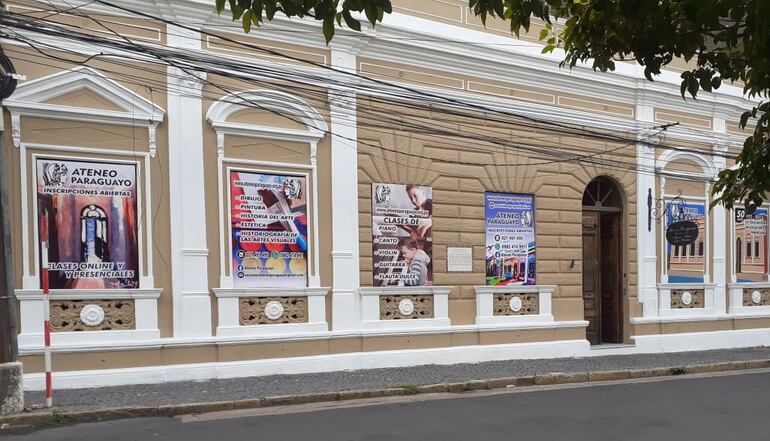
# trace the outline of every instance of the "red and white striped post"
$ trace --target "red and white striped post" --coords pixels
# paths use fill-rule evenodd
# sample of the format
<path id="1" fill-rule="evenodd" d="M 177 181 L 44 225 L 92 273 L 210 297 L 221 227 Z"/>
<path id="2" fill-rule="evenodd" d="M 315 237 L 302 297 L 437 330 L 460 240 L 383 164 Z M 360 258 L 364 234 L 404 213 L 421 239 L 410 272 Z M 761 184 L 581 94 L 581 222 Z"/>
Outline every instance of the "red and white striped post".
<path id="1" fill-rule="evenodd" d="M 44 350 L 45 370 L 46 392 L 46 407 L 52 408 L 52 373 L 51 350 L 51 336 L 50 313 L 49 290 L 49 272 L 48 249 L 48 222 L 47 213 L 41 215 L 39 233 L 40 231 L 41 253 L 41 278 L 43 293 L 44 325 Z"/>

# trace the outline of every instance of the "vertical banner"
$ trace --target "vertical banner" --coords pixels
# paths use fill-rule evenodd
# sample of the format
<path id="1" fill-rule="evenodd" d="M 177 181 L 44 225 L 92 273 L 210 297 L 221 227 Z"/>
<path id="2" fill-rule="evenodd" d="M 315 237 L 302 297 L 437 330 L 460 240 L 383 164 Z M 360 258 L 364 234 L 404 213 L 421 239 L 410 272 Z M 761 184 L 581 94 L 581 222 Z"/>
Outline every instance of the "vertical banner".
<path id="1" fill-rule="evenodd" d="M 308 251 L 306 193 L 306 177 L 287 176 L 240 171 L 230 171 L 230 191 L 233 287 L 273 287 L 298 288 L 307 286 L 307 255 Z"/>
<path id="2" fill-rule="evenodd" d="M 667 218 L 666 241 L 668 268 L 668 283 L 700 283 L 704 282 L 705 260 L 705 204 L 700 202 L 690 202 L 669 203 L 667 210 Z"/>
<path id="3" fill-rule="evenodd" d="M 768 208 L 758 208 L 751 214 L 747 214 L 744 208 L 735 208 L 735 269 L 738 276 L 738 282 L 755 282 L 766 281 L 768 270 L 767 248 L 768 238 Z"/>
<path id="4" fill-rule="evenodd" d="M 486 244 L 486 284 L 491 286 L 518 285 L 534 285 L 536 281 L 535 209 L 534 202 L 534 195 L 524 194 L 485 193 Z"/>
<path id="5" fill-rule="evenodd" d="M 372 188 L 372 208 L 373 262 L 374 286 L 421 286 L 432 285 L 433 280 L 432 247 L 432 188 L 427 186 L 373 183 Z"/>
<path id="6" fill-rule="evenodd" d="M 49 242 L 49 289 L 119 289 L 139 287 L 138 233 L 137 222 L 137 177 L 136 164 L 74 160 L 59 158 L 38 158 L 36 162 L 38 215 L 46 220 Z"/>

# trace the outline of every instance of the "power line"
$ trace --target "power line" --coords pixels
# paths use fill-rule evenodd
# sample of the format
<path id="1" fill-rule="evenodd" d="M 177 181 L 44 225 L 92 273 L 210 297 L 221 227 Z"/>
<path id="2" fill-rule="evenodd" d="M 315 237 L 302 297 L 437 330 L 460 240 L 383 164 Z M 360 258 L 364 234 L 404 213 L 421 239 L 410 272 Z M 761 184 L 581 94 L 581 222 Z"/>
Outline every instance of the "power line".
<path id="1" fill-rule="evenodd" d="M 177 65 L 177 67 L 181 67 L 174 63 L 169 63 L 169 60 L 165 60 L 165 58 L 156 54 L 152 54 L 157 58 L 162 60 L 171 65 Z M 595 165 L 604 167 L 608 167 L 615 166 L 617 169 L 617 164 L 595 163 Z M 225 89 L 220 85 L 214 84 L 209 81 L 208 83 L 225 91 L 232 94 L 233 92 Z M 577 162 L 580 158 L 575 158 L 573 154 L 569 159 L 563 160 L 569 162 Z M 634 164 L 627 164 L 627 168 L 629 166 L 634 167 L 635 171 L 639 171 L 639 167 Z M 151 52 L 146 48 L 141 48 L 141 52 L 147 54 L 145 53 Z M 596 152 L 591 156 L 599 155 L 607 153 L 599 151 L 600 152 Z M 410 154 L 397 150 L 393 153 L 404 154 Z M 443 132 L 439 132 L 440 135 L 451 135 L 451 134 Z M 474 164 L 477 165 L 484 166 L 488 166 L 491 164 Z M 193 69 L 197 68 L 199 66 L 187 66 Z M 442 160 L 439 158 L 429 158 L 432 160 Z M 508 164 L 518 166 L 522 165 L 518 163 L 516 164 Z M 414 155 L 420 158 L 424 158 L 425 157 L 418 155 Z M 494 142 L 493 140 L 485 139 L 483 141 L 490 141 Z M 504 164 L 492 164 L 496 166 L 499 165 L 506 165 Z M 75 61 L 71 60 L 66 61 L 75 63 Z M 544 152 L 547 154 L 552 152 Z M 548 161 L 551 162 L 557 162 L 555 161 Z M 381 145 L 379 148 L 383 148 Z M 532 148 L 528 146 L 530 149 Z"/>
<path id="2" fill-rule="evenodd" d="M 586 134 L 584 129 L 574 128 L 570 131 L 564 131 L 567 133 L 578 136 L 587 137 L 596 137 L 603 140 L 629 142 L 629 138 L 621 137 L 602 132 L 601 136 L 594 134 Z M 661 143 L 656 146 L 670 148 L 679 151 L 688 151 L 692 153 L 705 154 L 712 154 L 716 156 L 724 155 L 719 152 L 706 152 L 696 149 L 689 149 L 676 146 L 666 146 Z M 260 67 L 258 74 L 262 74 L 267 73 L 275 75 L 282 79 L 286 72 L 282 70 L 274 70 L 268 71 Z M 327 80 L 325 77 L 300 78 L 302 79 L 317 82 Z M 237 71 L 250 68 L 250 66 L 236 65 L 238 66 L 230 66 Z M 216 59 L 216 65 L 228 64 L 228 60 Z M 399 104 L 408 103 L 408 101 L 404 101 L 405 96 L 399 94 Z M 81 16 L 88 18 L 97 23 L 100 22 L 87 14 Z M 543 129 L 542 125 L 531 125 L 532 128 Z M 495 120 L 486 115 L 485 115 L 485 120 Z M 643 143 L 646 141 L 642 140 L 633 140 L 638 143 Z M 109 29 L 102 25 L 112 33 L 118 35 L 115 31 Z M 461 114 L 463 117 L 472 117 L 467 114 Z M 518 121 L 517 125 L 526 125 Z M 447 109 L 441 109 L 442 112 L 447 112 Z M 436 108 L 431 108 L 431 111 L 436 111 Z M 548 130 L 554 130 L 553 127 L 549 127 Z M 344 85 L 348 87 L 352 85 L 348 84 Z M 197 59 L 198 62 L 205 61 Z M 295 77 L 299 76 L 294 72 Z M 355 83 L 351 86 L 356 87 Z M 121 36 L 119 37 L 125 39 L 125 37 Z M 223 73 L 224 76 L 229 73 Z M 504 123 L 510 123 L 508 120 Z M 244 43 L 239 42 L 242 46 Z M 458 115 L 455 111 L 453 114 Z M 477 117 L 475 114 L 473 117 Z"/>

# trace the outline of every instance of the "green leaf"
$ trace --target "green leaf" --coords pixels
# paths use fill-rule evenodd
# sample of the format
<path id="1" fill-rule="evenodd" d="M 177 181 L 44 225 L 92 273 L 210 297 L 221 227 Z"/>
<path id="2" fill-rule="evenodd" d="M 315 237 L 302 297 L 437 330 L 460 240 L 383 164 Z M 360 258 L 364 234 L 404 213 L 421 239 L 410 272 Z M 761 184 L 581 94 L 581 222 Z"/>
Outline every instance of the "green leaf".
<path id="1" fill-rule="evenodd" d="M 356 31 L 360 31 L 361 29 L 361 24 L 355 19 L 351 15 L 349 10 L 343 10 L 341 14 L 341 15 L 345 22 L 348 27 Z"/>
<path id="2" fill-rule="evenodd" d="M 245 12 L 242 17 L 242 26 L 245 33 L 249 33 L 250 31 L 252 22 L 251 21 L 252 12 L 250 9 L 246 11 Z"/>
<path id="3" fill-rule="evenodd" d="M 335 33 L 334 20 L 332 17 L 327 17 L 323 22 L 323 32 L 327 45 L 332 39 Z"/>

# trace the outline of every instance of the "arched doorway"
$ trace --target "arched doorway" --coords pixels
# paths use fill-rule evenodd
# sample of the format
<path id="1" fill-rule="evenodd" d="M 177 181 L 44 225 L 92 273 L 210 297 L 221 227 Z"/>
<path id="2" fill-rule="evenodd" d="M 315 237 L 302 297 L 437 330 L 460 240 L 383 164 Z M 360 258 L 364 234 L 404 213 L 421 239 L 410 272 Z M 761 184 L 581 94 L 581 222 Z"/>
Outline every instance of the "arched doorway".
<path id="1" fill-rule="evenodd" d="M 611 178 L 601 176 L 591 181 L 584 191 L 582 204 L 583 284 L 584 318 L 589 322 L 587 329 L 587 338 L 591 344 L 616 343 L 623 343 L 623 265 L 624 259 L 623 242 L 623 196 L 619 187 Z"/>

